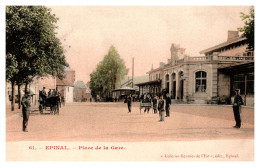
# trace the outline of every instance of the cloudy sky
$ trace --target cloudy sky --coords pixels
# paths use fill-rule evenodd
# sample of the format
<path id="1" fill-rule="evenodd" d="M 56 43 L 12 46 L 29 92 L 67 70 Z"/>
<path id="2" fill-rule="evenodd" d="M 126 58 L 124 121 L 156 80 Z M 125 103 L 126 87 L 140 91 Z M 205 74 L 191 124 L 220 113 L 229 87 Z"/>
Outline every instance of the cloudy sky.
<path id="1" fill-rule="evenodd" d="M 237 28 L 243 26 L 240 16 L 240 12 L 244 12 L 248 13 L 250 6 L 245 6 L 227 7 L 223 6 L 201 7 L 197 6 L 183 7 L 169 6 L 151 7 L 129 7 L 115 7 L 65 6 L 50 6 L 54 14 L 59 17 L 58 26 L 58 35 L 67 51 L 66 56 L 67 61 L 72 69 L 76 70 L 76 80 L 81 80 L 85 82 L 90 80 L 89 74 L 95 69 L 97 65 L 107 53 L 110 46 L 114 45 L 129 69 L 129 76 L 132 72 L 131 70 L 132 56 L 135 60 L 135 76 L 145 75 L 151 69 L 152 63 L 154 68 L 158 67 L 160 62 L 166 62 L 170 55 L 170 48 L 172 43 L 175 43 L 186 49 L 186 53 L 191 56 L 201 56 L 198 52 L 227 40 L 227 30 L 237 30 Z"/>

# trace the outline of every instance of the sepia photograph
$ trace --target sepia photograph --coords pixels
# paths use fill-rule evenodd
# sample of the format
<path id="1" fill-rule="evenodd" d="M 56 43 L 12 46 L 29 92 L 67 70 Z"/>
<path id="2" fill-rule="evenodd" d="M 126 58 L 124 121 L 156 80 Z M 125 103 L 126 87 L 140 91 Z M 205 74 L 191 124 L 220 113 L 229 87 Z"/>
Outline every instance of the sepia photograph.
<path id="1" fill-rule="evenodd" d="M 178 162 L 182 161 L 211 162 L 255 162 L 255 156 L 255 26 L 255 5 L 222 6 L 175 6 L 171 5 L 143 6 L 125 6 L 109 5 L 105 6 L 69 5 L 5 5 L 5 12 L 5 148 L 5 162 L 32 161 L 157 161 Z"/>

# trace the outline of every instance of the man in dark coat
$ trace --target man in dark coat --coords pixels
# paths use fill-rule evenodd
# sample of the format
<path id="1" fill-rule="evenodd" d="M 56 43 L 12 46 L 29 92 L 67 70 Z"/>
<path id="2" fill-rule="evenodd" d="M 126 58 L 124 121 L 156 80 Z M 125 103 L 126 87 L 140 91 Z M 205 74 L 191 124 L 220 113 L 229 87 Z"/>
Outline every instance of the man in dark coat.
<path id="1" fill-rule="evenodd" d="M 130 111 L 127 113 L 131 113 L 131 109 L 132 101 L 131 93 L 127 98 L 128 111 Z"/>
<path id="2" fill-rule="evenodd" d="M 30 97 L 29 92 L 26 92 L 22 99 L 22 103 L 21 101 L 22 107 L 23 123 L 23 130 L 24 132 L 28 132 L 27 127 L 29 118 L 30 110 L 30 105 L 31 107 L 30 102 Z"/>
<path id="3" fill-rule="evenodd" d="M 171 98 L 169 97 L 169 93 L 167 93 L 166 96 L 166 117 L 169 117 L 170 116 L 170 112 Z"/>
<path id="4" fill-rule="evenodd" d="M 162 95 L 161 94 L 158 104 L 159 118 L 161 119 L 158 121 L 164 121 L 164 106 L 165 102 Z"/>
<path id="5" fill-rule="evenodd" d="M 52 92 L 51 89 L 49 89 L 48 94 L 48 98 L 52 96 Z"/>
<path id="6" fill-rule="evenodd" d="M 234 98 L 233 109 L 234 116 L 236 123 L 236 125 L 232 127 L 236 128 L 240 128 L 241 126 L 241 119 L 240 115 L 241 111 L 241 105 L 245 105 L 244 104 L 242 97 L 240 95 L 240 91 L 241 90 L 237 89 L 235 91 L 236 94 Z"/>
<path id="7" fill-rule="evenodd" d="M 42 98 L 43 105 L 45 106 L 45 102 L 47 97 L 47 94 L 45 90 L 45 87 L 43 87 L 43 89 L 40 93 L 40 98 Z"/>
<path id="8" fill-rule="evenodd" d="M 154 98 L 152 102 L 153 102 L 154 115 L 155 114 L 157 113 L 158 105 L 158 100 L 157 96 L 154 96 Z"/>

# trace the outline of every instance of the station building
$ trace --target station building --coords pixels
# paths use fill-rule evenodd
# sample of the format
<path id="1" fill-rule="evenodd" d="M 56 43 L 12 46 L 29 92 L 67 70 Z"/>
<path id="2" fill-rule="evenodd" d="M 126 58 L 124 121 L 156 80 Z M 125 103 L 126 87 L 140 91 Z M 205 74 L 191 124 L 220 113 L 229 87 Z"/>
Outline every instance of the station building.
<path id="1" fill-rule="evenodd" d="M 240 37 L 237 31 L 228 31 L 227 41 L 199 52 L 204 56 L 196 57 L 191 57 L 185 54 L 185 48 L 182 48 L 178 45 L 172 43 L 170 50 L 171 56 L 166 63 L 161 62 L 158 68 L 152 69 L 148 72 L 149 76 L 149 81 L 144 83 L 138 83 L 139 89 L 149 90 L 150 93 L 158 95 L 163 92 L 170 94 L 171 98 L 182 102 L 203 104 L 210 103 L 221 103 L 230 104 L 233 98 L 235 89 L 240 89 L 242 97 L 243 97 L 247 105 L 254 105 L 254 52 L 247 49 L 246 38 Z"/>

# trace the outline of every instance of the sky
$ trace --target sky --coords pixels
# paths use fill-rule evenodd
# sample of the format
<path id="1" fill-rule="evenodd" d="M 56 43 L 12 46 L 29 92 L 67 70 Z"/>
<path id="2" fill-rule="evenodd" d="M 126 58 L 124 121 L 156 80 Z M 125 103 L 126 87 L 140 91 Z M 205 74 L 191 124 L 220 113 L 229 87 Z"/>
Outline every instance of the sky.
<path id="1" fill-rule="evenodd" d="M 129 77 L 132 73 L 132 57 L 134 57 L 135 66 L 134 67 L 134 76 L 144 76 L 152 67 L 157 68 L 160 62 L 166 62 L 170 55 L 170 48 L 172 43 L 175 43 L 186 49 L 186 54 L 193 56 L 204 56 L 199 54 L 200 51 L 216 45 L 227 40 L 227 34 L 228 30 L 237 30 L 237 28 L 243 26 L 243 22 L 240 17 L 240 12 L 248 13 L 250 6 L 178 6 L 129 6 L 125 7 L 107 6 L 48 6 L 59 19 L 58 24 L 57 35 L 66 50 L 65 56 L 67 61 L 72 69 L 76 71 L 76 81 L 78 80 L 86 82 L 90 80 L 90 75 L 95 69 L 98 64 L 108 52 L 111 45 L 115 47 L 129 70 Z"/>

